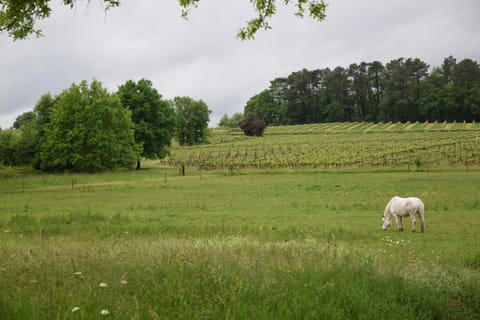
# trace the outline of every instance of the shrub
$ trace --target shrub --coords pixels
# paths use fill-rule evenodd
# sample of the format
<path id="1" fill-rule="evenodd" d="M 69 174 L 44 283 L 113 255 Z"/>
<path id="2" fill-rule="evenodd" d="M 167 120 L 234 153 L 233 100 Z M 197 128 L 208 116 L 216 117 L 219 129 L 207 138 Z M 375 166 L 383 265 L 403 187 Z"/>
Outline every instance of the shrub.
<path id="1" fill-rule="evenodd" d="M 251 136 L 262 136 L 266 126 L 264 119 L 260 118 L 256 118 L 253 114 L 248 114 L 244 119 L 239 122 L 239 126 L 246 135 Z"/>

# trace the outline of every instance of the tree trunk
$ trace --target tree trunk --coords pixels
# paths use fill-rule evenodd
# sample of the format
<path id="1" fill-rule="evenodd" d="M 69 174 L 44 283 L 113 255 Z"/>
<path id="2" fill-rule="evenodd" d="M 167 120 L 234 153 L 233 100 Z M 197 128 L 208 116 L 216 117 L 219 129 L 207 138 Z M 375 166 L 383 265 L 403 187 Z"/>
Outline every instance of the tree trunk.
<path id="1" fill-rule="evenodd" d="M 140 160 L 137 160 L 136 169 L 136 170 L 140 170 L 141 169 Z"/>

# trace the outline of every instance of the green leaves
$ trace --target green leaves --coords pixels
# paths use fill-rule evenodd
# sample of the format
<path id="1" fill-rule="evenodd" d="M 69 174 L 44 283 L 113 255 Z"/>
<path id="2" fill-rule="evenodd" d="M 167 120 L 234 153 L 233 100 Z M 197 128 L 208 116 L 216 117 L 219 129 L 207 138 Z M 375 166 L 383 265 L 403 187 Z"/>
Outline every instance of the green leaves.
<path id="1" fill-rule="evenodd" d="M 240 28 L 237 34 L 237 37 L 242 40 L 252 40 L 258 31 L 262 29 L 265 30 L 270 29 L 269 19 L 273 17 L 277 12 L 277 0 L 250 0 L 256 16 L 248 21 L 246 26 Z M 303 18 L 306 11 L 308 11 L 310 17 L 318 21 L 323 21 L 326 16 L 326 10 L 327 4 L 322 0 L 298 0 L 294 1 L 297 11 L 296 11 L 295 15 L 301 18 Z M 191 8 L 197 7 L 200 0 L 179 0 L 178 2 L 183 9 L 182 13 L 182 17 L 187 18 Z M 283 0 L 283 5 L 289 5 L 292 1 L 288 0 Z"/>
<path id="2" fill-rule="evenodd" d="M 180 145 L 196 145 L 206 141 L 207 134 L 207 130 L 209 119 L 209 115 L 211 112 L 205 102 L 201 100 L 197 101 L 189 97 L 175 97 L 172 102 L 176 115 L 176 126 L 175 135 Z"/>
<path id="3" fill-rule="evenodd" d="M 117 94 L 120 99 L 123 106 L 131 111 L 132 120 L 135 126 L 135 139 L 136 143 L 143 146 L 143 150 L 141 156 L 151 159 L 164 158 L 168 153 L 168 149 L 171 144 L 175 122 L 175 115 L 173 109 L 166 100 L 162 100 L 161 96 L 154 87 L 150 80 L 142 79 L 137 82 L 130 80 L 119 87 Z"/>
<path id="4" fill-rule="evenodd" d="M 41 30 L 35 28 L 35 21 L 38 20 L 44 19 L 50 15 L 51 10 L 48 4 L 48 0 L 12 1 L 14 0 L 0 0 L 0 32 L 7 32 L 14 40 L 23 39 L 32 34 L 39 36 L 41 35 Z"/>
<path id="5" fill-rule="evenodd" d="M 237 37 L 242 40 L 252 40 L 260 29 L 266 30 L 271 29 L 271 27 L 268 21 L 271 17 L 275 15 L 277 11 L 277 5 L 275 0 L 250 0 L 254 7 L 257 17 L 252 19 L 247 22 L 247 26 L 240 28 L 237 34 Z M 308 10 L 310 17 L 318 21 L 324 20 L 326 16 L 326 10 L 327 4 L 322 0 L 306 1 L 308 0 L 297 0 L 295 5 L 298 10 L 294 13 L 298 17 L 303 18 L 306 10 Z M 284 5 L 288 5 L 292 1 L 284 0 Z"/>
<path id="6" fill-rule="evenodd" d="M 11 0 L 0 0 L 0 32 L 7 32 L 14 40 L 25 39 L 32 35 L 38 37 L 42 35 L 41 30 L 36 28 L 35 24 L 38 20 L 42 20 L 47 18 L 51 15 L 50 0 L 27 0 L 23 1 Z M 246 27 L 241 27 L 236 36 L 241 40 L 254 39 L 256 33 L 261 29 L 270 29 L 269 19 L 277 13 L 277 0 L 250 0 L 253 6 L 256 16 L 248 21 Z M 310 17 L 318 21 L 325 20 L 327 4 L 322 0 L 298 0 L 294 2 L 297 10 L 295 15 L 302 18 L 307 10 Z M 182 9 L 181 17 L 187 19 L 191 9 L 197 7 L 200 0 L 177 0 Z M 120 6 L 120 0 L 101 0 L 104 10 L 108 10 Z M 77 5 L 77 1 L 73 0 L 63 0 L 63 4 L 68 7 L 73 8 Z M 292 1 L 284 0 L 283 5 L 289 5 Z"/>
<path id="7" fill-rule="evenodd" d="M 42 35 L 42 31 L 36 28 L 35 24 L 38 20 L 42 20 L 47 18 L 51 15 L 50 0 L 24 0 L 20 1 L 16 0 L 0 0 L 0 32 L 7 32 L 7 34 L 15 40 L 25 39 L 32 35 L 38 37 Z M 105 10 L 121 5 L 119 0 L 101 0 Z M 78 3 L 74 0 L 63 0 L 63 4 L 72 8 Z"/>
<path id="8" fill-rule="evenodd" d="M 186 19 L 187 19 L 190 11 L 190 8 L 195 8 L 198 6 L 198 2 L 201 0 L 178 0 L 179 4 L 182 8 L 182 12 L 181 16 Z"/>
<path id="9" fill-rule="evenodd" d="M 78 85 L 74 84 L 58 96 L 50 116 L 50 120 L 45 126 L 45 135 L 43 139 L 40 154 L 40 166 L 43 170 L 56 171 L 69 170 L 90 172 L 121 167 L 132 167 L 138 157 L 139 149 L 134 140 L 134 126 L 131 120 L 131 113 L 123 107 L 119 98 L 107 92 L 98 81 L 93 81 L 89 86 L 85 80 Z"/>

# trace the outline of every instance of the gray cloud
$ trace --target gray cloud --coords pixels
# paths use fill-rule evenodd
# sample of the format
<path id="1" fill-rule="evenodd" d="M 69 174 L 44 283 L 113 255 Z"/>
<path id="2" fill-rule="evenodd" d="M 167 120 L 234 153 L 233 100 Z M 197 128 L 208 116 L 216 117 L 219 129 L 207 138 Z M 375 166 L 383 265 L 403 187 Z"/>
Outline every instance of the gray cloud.
<path id="1" fill-rule="evenodd" d="M 330 1 L 326 21 L 319 23 L 307 18 L 301 20 L 293 16 L 293 8 L 280 8 L 277 15 L 271 22 L 272 30 L 260 32 L 255 41 L 241 42 L 235 38 L 236 32 L 253 14 L 248 0 L 230 1 L 227 6 L 224 0 L 201 1 L 198 8 L 192 11 L 187 22 L 180 17 L 181 10 L 175 1 L 138 0 L 125 2 L 105 15 L 96 1 L 91 1 L 89 9 L 81 2 L 74 12 L 57 5 L 51 18 L 40 23 L 46 37 L 15 42 L 0 34 L 0 128 L 10 127 L 17 115 L 32 109 L 41 94 L 48 92 L 55 94 L 82 80 L 99 79 L 112 91 L 128 79 L 149 78 L 164 98 L 170 99 L 176 96 L 188 96 L 205 101 L 213 111 L 211 125 L 215 125 L 224 113 L 241 112 L 248 98 L 268 87 L 270 80 L 303 68 L 316 68 L 346 66 L 355 62 L 379 60 L 385 63 L 399 57 L 419 57 L 432 66 L 439 66 L 445 57 L 452 55 L 458 59 L 469 58 L 480 61 L 480 22 L 477 16 L 480 9 L 479 0 L 465 0 L 454 2 L 443 0 L 406 1 L 394 0 L 388 2 L 377 0 L 355 1 L 340 0 Z"/>

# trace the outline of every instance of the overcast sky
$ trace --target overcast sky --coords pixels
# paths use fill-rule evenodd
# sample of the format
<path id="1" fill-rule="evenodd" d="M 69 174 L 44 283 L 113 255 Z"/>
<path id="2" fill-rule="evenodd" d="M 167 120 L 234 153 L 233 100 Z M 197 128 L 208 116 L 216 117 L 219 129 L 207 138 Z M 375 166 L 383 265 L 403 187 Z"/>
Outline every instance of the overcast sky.
<path id="1" fill-rule="evenodd" d="M 303 68 L 311 69 L 341 66 L 346 67 L 350 64 L 378 60 L 385 63 L 400 57 L 418 57 L 431 66 L 440 66 L 445 57 L 452 55 L 459 61 L 467 57 L 480 63 L 480 0 L 328 0 L 327 17 L 323 23 L 306 18 L 302 20 L 293 16 L 293 8 L 282 7 L 275 18 L 271 20 L 272 30 L 260 31 L 253 42 L 236 40 L 236 31 L 254 15 L 249 0 L 201 0 L 198 8 L 192 11 L 188 21 L 181 18 L 181 10 L 176 0 L 123 0 L 121 6 L 104 14 L 97 0 L 92 0 L 88 8 L 86 0 L 78 2 L 76 10 L 70 10 L 59 4 L 61 0 L 53 0 L 54 10 L 50 18 L 37 24 L 43 31 L 45 37 L 14 41 L 4 34 L 0 35 L 0 127 L 5 129 L 11 126 L 16 117 L 26 111 L 31 111 L 42 94 L 49 92 L 56 95 L 74 83 L 86 80 L 98 79 L 112 92 L 128 80 L 150 79 L 164 99 L 172 99 L 176 96 L 187 96 L 205 101 L 212 111 L 210 126 L 216 126 L 222 115 L 242 112 L 248 99 L 269 86 L 271 80 L 277 77 L 284 77 Z"/>

